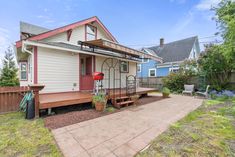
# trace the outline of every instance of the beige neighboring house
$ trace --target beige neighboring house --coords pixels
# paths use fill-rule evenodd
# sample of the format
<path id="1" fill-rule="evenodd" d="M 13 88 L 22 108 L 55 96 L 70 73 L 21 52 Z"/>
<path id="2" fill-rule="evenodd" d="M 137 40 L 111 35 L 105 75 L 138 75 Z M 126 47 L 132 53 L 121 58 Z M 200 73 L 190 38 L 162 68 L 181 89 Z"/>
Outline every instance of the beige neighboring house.
<path id="1" fill-rule="evenodd" d="M 51 30 L 45 28 L 22 22 L 20 24 L 20 40 L 16 42 L 16 49 L 17 59 L 20 69 L 19 73 L 20 83 L 21 86 L 26 86 L 30 84 L 42 84 L 46 86 L 40 93 L 50 93 L 76 91 L 89 90 L 94 90 L 94 82 L 91 74 L 96 71 L 105 73 L 105 81 L 103 81 L 103 88 L 126 88 L 126 76 L 131 75 L 136 76 L 137 69 L 136 68 L 142 57 L 149 58 L 159 61 L 162 59 L 161 58 L 154 56 L 120 45 L 114 37 L 96 16 L 77 22 L 58 28 Z M 115 81 L 117 77 L 121 78 L 121 81 Z M 106 69 L 110 67 L 111 72 Z M 111 66 L 115 66 L 119 68 L 116 68 Z"/>

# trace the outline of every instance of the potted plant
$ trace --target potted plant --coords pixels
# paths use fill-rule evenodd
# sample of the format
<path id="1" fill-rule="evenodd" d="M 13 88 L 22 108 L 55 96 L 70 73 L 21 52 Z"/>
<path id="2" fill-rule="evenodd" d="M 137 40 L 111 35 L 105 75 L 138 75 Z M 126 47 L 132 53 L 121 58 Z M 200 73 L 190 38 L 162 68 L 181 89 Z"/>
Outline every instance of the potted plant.
<path id="1" fill-rule="evenodd" d="M 96 110 L 99 111 L 104 111 L 104 110 L 106 107 L 107 102 L 106 95 L 104 94 L 99 93 L 99 94 L 93 96 L 92 98 L 92 102 L 94 105 Z"/>
<path id="2" fill-rule="evenodd" d="M 162 90 L 162 94 L 163 98 L 168 98 L 170 94 L 170 90 L 166 87 L 165 86 Z"/>

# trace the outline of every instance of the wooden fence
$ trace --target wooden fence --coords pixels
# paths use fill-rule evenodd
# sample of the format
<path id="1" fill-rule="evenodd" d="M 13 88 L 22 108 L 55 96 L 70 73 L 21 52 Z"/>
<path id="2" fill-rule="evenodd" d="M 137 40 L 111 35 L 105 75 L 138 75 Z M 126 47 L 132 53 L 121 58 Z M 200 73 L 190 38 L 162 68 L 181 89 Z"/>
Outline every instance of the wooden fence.
<path id="1" fill-rule="evenodd" d="M 17 111 L 19 110 L 19 106 L 20 102 L 22 99 L 25 93 L 29 91 L 29 87 L 27 86 L 24 86 L 20 87 L 0 87 L 0 113 L 4 113 L 8 112 Z"/>
<path id="2" fill-rule="evenodd" d="M 138 85 L 139 87 L 150 88 L 155 88 L 159 90 L 161 90 L 163 85 L 162 80 L 163 77 L 141 77 L 143 78 L 138 78 Z"/>

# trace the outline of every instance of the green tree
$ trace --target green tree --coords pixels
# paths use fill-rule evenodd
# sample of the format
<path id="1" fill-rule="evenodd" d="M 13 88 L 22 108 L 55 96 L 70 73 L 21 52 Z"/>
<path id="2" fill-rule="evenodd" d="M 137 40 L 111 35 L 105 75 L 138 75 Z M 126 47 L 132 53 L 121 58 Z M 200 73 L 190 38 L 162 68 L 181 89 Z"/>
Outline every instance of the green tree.
<path id="1" fill-rule="evenodd" d="M 3 68 L 1 70 L 0 82 L 0 86 L 17 86 L 19 85 L 19 81 L 17 75 L 18 70 L 15 63 L 14 58 L 13 51 L 12 53 L 12 48 L 10 47 L 5 51 L 5 55 L 2 61 L 3 63 Z"/>
<path id="2" fill-rule="evenodd" d="M 231 65 L 227 60 L 224 54 L 223 48 L 220 46 L 218 46 L 214 45 L 207 49 L 198 61 L 200 72 L 201 73 L 206 77 L 208 83 L 211 84 L 212 88 L 216 89 L 217 90 L 221 90 L 227 88 L 229 84 L 229 80 L 231 75 L 232 70 L 232 66 Z"/>
<path id="3" fill-rule="evenodd" d="M 233 0 L 222 0 L 215 9 L 214 7 L 213 9 L 216 14 L 215 19 L 217 23 L 217 25 L 220 31 L 220 35 L 223 37 L 224 41 L 224 42 L 220 47 L 220 48 L 223 53 L 223 54 L 227 61 L 234 70 L 235 68 L 235 1 Z"/>
<path id="4" fill-rule="evenodd" d="M 211 84 L 212 88 L 219 90 L 225 89 L 229 87 L 229 81 L 231 74 L 235 69 L 235 1 L 229 0 L 222 0 L 218 5 L 218 6 L 212 9 L 215 11 L 215 18 L 219 31 L 219 33 L 223 39 L 223 43 L 220 45 L 207 45 L 205 51 L 198 61 L 199 65 L 199 69 L 201 73 L 203 73 L 206 77 L 208 83 Z"/>

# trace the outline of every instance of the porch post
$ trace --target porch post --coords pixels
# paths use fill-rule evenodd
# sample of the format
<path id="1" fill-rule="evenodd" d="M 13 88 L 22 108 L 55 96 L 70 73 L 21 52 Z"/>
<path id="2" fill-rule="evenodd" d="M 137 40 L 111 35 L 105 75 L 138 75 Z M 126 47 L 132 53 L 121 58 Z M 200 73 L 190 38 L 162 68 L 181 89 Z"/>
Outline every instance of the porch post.
<path id="1" fill-rule="evenodd" d="M 39 116 L 39 91 L 43 89 L 45 86 L 44 85 L 34 84 L 33 85 L 29 85 L 31 91 L 32 90 L 34 94 L 34 100 L 35 102 L 34 101 L 35 105 L 35 118 L 38 118 Z"/>

